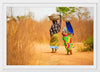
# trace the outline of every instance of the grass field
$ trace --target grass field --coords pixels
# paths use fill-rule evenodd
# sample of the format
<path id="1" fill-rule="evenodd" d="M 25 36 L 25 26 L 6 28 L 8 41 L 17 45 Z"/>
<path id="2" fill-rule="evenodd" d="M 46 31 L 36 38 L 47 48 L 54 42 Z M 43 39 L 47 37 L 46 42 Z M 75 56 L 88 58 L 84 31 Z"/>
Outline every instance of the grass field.
<path id="1" fill-rule="evenodd" d="M 49 53 L 51 52 L 51 48 L 50 50 L 49 45 L 50 37 L 49 30 L 52 24 L 52 22 L 46 19 L 40 22 L 35 21 L 30 18 L 29 19 L 25 19 L 21 18 L 20 20 L 14 21 L 16 20 L 11 20 L 7 22 L 7 65 L 93 65 L 93 52 L 79 52 L 77 51 L 78 45 L 75 43 L 81 43 L 89 37 L 93 35 L 93 20 L 82 20 L 78 21 L 77 19 L 73 19 L 73 21 L 71 23 L 73 27 L 75 36 L 72 37 L 75 48 L 73 50 L 73 55 L 65 55 L 66 53 L 66 51 L 63 45 L 62 36 L 60 31 L 59 35 L 60 43 L 60 48 L 56 54 Z M 61 28 L 61 32 L 65 25 L 64 21 L 63 23 L 62 21 Z M 83 44 L 80 45 L 83 46 Z"/>

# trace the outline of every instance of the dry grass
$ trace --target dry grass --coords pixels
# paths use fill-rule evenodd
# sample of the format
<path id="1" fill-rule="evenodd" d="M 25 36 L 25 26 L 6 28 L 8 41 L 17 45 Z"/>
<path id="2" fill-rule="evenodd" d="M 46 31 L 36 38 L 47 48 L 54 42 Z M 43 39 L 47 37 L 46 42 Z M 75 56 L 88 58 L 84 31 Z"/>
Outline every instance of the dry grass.
<path id="1" fill-rule="evenodd" d="M 7 64 L 10 65 L 29 65 L 31 60 L 35 60 L 35 56 L 34 53 L 35 53 L 34 44 L 36 43 L 49 44 L 50 38 L 49 30 L 51 25 L 52 25 L 52 22 L 47 20 L 47 19 L 44 20 L 40 22 L 38 22 L 30 18 L 28 19 L 21 19 L 18 21 L 11 20 L 8 22 L 7 23 Z M 74 34 L 76 34 L 72 37 L 73 39 L 74 44 L 76 42 L 81 42 L 83 41 L 92 35 L 93 35 L 93 20 L 88 20 L 90 21 L 84 20 L 78 21 L 77 19 L 73 19 L 72 23 L 71 21 L 74 30 Z M 62 36 L 60 31 L 59 35 L 60 39 L 60 44 L 63 45 Z M 61 32 L 62 30 L 65 25 L 64 21 L 63 23 L 62 21 Z M 33 64 L 35 64 L 35 61 L 32 63 Z M 31 43 L 33 45 L 31 46 Z M 30 48 L 32 47 L 33 47 L 34 48 Z"/>

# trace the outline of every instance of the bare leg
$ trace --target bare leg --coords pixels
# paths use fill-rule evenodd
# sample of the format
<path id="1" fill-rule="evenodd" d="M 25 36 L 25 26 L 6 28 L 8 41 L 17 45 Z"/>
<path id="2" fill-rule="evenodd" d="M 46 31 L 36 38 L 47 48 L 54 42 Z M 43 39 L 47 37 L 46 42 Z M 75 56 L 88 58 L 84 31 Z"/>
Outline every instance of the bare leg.
<path id="1" fill-rule="evenodd" d="M 70 50 L 70 54 L 72 55 L 72 50 Z"/>
<path id="2" fill-rule="evenodd" d="M 67 55 L 69 55 L 69 52 L 67 52 Z"/>
<path id="3" fill-rule="evenodd" d="M 57 49 L 55 49 L 55 54 L 57 51 Z"/>
<path id="4" fill-rule="evenodd" d="M 66 47 L 67 55 L 69 55 L 69 51 Z"/>
<path id="5" fill-rule="evenodd" d="M 54 53 L 54 48 L 52 48 L 52 53 Z"/>

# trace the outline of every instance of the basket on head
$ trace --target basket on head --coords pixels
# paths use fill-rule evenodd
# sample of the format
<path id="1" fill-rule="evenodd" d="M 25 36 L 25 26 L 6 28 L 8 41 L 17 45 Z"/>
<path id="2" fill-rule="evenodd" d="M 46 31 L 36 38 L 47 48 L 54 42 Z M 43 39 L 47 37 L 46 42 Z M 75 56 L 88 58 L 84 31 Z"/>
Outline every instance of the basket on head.
<path id="1" fill-rule="evenodd" d="M 63 21 L 67 22 L 65 21 L 71 21 L 72 19 L 73 18 L 69 15 L 65 15 L 64 17 L 63 15 Z"/>
<path id="2" fill-rule="evenodd" d="M 57 14 L 51 14 L 53 15 L 49 16 L 49 19 L 52 20 L 59 20 L 60 18 L 61 17 Z"/>

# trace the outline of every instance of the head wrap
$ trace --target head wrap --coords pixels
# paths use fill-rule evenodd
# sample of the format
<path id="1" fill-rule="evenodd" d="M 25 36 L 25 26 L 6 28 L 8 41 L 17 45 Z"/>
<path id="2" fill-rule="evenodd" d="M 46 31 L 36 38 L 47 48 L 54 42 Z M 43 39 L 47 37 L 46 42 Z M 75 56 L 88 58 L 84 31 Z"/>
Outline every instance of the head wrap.
<path id="1" fill-rule="evenodd" d="M 74 35 L 73 29 L 71 24 L 68 20 L 66 23 L 66 28 L 67 26 L 68 31 Z"/>

